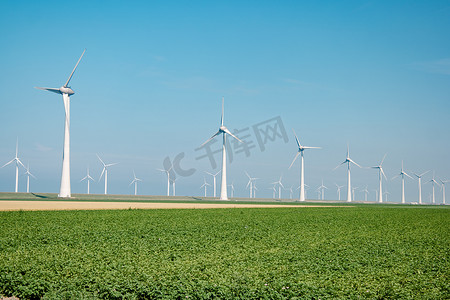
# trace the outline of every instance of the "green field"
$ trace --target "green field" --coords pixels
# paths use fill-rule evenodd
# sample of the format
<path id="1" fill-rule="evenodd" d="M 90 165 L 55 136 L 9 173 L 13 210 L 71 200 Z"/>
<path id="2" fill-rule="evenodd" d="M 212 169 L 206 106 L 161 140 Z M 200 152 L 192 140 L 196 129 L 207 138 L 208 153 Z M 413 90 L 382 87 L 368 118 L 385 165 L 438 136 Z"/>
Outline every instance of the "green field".
<path id="1" fill-rule="evenodd" d="M 450 242 L 450 211 L 447 207 L 380 205 L 357 205 L 353 207 L 277 208 L 181 210 L 55 211 L 28 211 L 0 212 L 0 296 L 15 296 L 25 299 L 157 299 L 211 299 L 215 298 L 268 299 L 368 299 L 397 298 L 450 299 Z"/>

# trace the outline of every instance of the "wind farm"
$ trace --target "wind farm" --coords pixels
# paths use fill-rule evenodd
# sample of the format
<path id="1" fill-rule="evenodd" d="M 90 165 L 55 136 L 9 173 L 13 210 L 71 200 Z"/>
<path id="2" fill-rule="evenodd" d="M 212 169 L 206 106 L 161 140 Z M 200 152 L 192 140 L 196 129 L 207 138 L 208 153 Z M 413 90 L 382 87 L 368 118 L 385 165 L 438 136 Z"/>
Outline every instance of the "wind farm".
<path id="1" fill-rule="evenodd" d="M 2 31 L 0 97 L 0 299 L 443 299 L 447 299 L 450 273 L 448 184 L 450 177 L 449 135 L 450 17 L 447 4 L 441 1 L 405 3 L 382 1 L 363 3 L 349 1 L 320 3 L 288 2 L 185 2 L 169 3 L 158 1 L 77 4 L 41 2 L 4 1 L 0 5 Z"/>

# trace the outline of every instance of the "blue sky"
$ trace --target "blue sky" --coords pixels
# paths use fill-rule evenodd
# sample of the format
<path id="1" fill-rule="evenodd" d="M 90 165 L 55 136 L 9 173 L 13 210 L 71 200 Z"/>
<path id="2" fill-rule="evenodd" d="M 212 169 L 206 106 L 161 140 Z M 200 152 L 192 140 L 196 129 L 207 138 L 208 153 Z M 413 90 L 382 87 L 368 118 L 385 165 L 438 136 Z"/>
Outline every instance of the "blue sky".
<path id="1" fill-rule="evenodd" d="M 363 166 L 374 166 L 387 154 L 384 166 L 388 179 L 389 200 L 400 201 L 400 180 L 389 180 L 399 172 L 403 159 L 407 173 L 435 170 L 437 178 L 450 179 L 449 135 L 450 121 L 450 1 L 281 1 L 236 1 L 220 2 L 194 1 L 77 1 L 9 1 L 0 3 L 0 68 L 0 163 L 4 164 L 14 156 L 16 138 L 19 138 L 20 158 L 38 178 L 30 183 L 33 192 L 58 192 L 61 168 L 64 110 L 61 96 L 32 88 L 36 86 L 58 87 L 64 84 L 83 49 L 88 48 L 70 84 L 76 94 L 71 97 L 71 157 L 72 193 L 85 192 L 85 184 L 79 182 L 89 165 L 94 178 L 98 179 L 101 169 L 96 152 L 107 162 L 119 162 L 109 173 L 109 193 L 130 194 L 133 168 L 142 181 L 138 192 L 145 194 L 164 194 L 166 190 L 164 175 L 155 169 L 163 167 L 163 159 L 185 152 L 182 168 L 196 170 L 192 176 L 178 178 L 176 194 L 199 195 L 205 171 L 214 171 L 208 159 L 196 159 L 200 154 L 196 149 L 217 130 L 220 119 L 221 98 L 225 96 L 225 123 L 230 130 L 247 128 L 254 146 L 248 155 L 237 152 L 228 168 L 229 182 L 234 182 L 237 196 L 247 196 L 245 170 L 259 179 L 257 196 L 271 196 L 270 184 L 282 174 L 285 186 L 299 185 L 298 164 L 287 170 L 296 152 L 293 128 L 303 144 L 324 148 L 305 153 L 306 183 L 312 187 L 307 196 L 318 197 L 314 191 L 323 181 L 329 188 L 324 198 L 336 198 L 335 184 L 346 184 L 346 168 L 332 169 L 345 159 L 347 142 L 353 159 Z M 289 141 L 279 138 L 268 142 L 263 152 L 251 130 L 254 125 L 277 117 L 283 122 Z M 352 179 L 355 186 L 370 188 L 369 199 L 374 199 L 378 180 L 376 170 L 353 168 Z M 12 191 L 14 187 L 14 167 L 8 166 L 0 170 L 0 191 Z M 407 180 L 407 201 L 417 201 L 417 181 Z M 103 181 L 91 184 L 91 192 L 103 193 Z M 423 198 L 427 200 L 432 187 L 424 185 Z M 25 178 L 21 176 L 19 189 L 25 191 Z M 357 199 L 363 199 L 363 193 L 356 192 Z M 438 189 L 437 200 L 441 202 L 442 194 Z"/>

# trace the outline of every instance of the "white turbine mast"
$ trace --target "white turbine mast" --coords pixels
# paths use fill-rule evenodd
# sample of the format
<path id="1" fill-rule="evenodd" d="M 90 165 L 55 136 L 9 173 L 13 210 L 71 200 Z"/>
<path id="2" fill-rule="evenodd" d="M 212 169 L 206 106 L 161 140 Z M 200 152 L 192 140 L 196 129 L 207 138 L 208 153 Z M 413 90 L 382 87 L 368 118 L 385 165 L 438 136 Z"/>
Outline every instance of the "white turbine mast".
<path id="1" fill-rule="evenodd" d="M 103 165 L 103 169 L 100 176 L 99 181 L 100 181 L 104 173 L 105 177 L 105 184 L 104 193 L 106 196 L 107 192 L 107 187 L 108 173 L 108 169 L 109 167 L 117 164 L 118 163 L 105 164 L 101 158 L 100 158 L 98 154 L 96 154 L 98 158 L 102 164 Z"/>
<path id="2" fill-rule="evenodd" d="M 397 175 L 392 178 L 393 179 L 394 179 L 400 176 L 401 176 L 401 203 L 404 204 L 406 203 L 405 196 L 405 184 L 404 177 L 406 176 L 412 179 L 413 179 L 410 175 L 405 172 L 403 168 L 403 161 L 402 159 L 402 163 L 401 172 Z"/>
<path id="3" fill-rule="evenodd" d="M 418 179 L 418 203 L 421 204 L 422 204 L 422 188 L 421 181 L 422 177 L 430 171 L 429 169 L 428 171 L 421 173 L 423 174 L 418 174 L 414 173 L 414 174 Z"/>
<path id="4" fill-rule="evenodd" d="M 426 183 L 432 183 L 432 204 L 435 204 L 435 185 L 437 184 L 439 187 L 439 183 L 435 180 L 435 175 L 433 171 L 433 178 L 429 181 Z"/>
<path id="5" fill-rule="evenodd" d="M 337 188 L 338 200 L 341 200 L 341 189 L 345 186 L 339 186 L 339 185 L 335 183 L 335 184 Z"/>
<path id="6" fill-rule="evenodd" d="M 216 176 L 222 171 L 219 171 L 215 174 L 210 173 L 205 171 L 205 173 L 206 173 L 211 176 L 213 177 L 213 196 L 215 199 L 216 195 Z"/>
<path id="7" fill-rule="evenodd" d="M 340 164 L 336 167 L 335 166 L 334 170 L 338 168 L 340 166 L 347 163 L 347 202 L 351 202 L 351 182 L 350 165 L 353 164 L 354 164 L 360 168 L 361 168 L 361 166 L 352 160 L 349 155 L 349 145 L 347 148 L 347 156 L 345 160 Z"/>
<path id="8" fill-rule="evenodd" d="M 255 197 L 253 196 L 254 194 L 253 189 L 254 185 L 254 181 L 260 179 L 258 178 L 254 178 L 252 177 L 245 171 L 246 176 L 250 179 L 249 180 L 247 184 L 246 188 L 249 188 L 250 194 L 250 198 L 251 198 Z"/>
<path id="9" fill-rule="evenodd" d="M 316 147 L 304 146 L 301 145 L 298 138 L 295 133 L 294 128 L 293 131 L 296 141 L 298 148 L 297 152 L 289 168 L 290 169 L 295 161 L 300 154 L 301 158 L 300 177 L 300 190 L 299 201 L 303 202 L 304 200 L 305 202 L 305 197 L 304 170 L 304 156 L 303 154 L 304 150 L 309 149 L 321 149 L 320 147 Z"/>
<path id="10" fill-rule="evenodd" d="M 445 196 L 445 184 L 450 182 L 450 180 L 441 180 L 440 178 L 441 185 L 441 189 L 443 193 L 443 205 L 447 204 L 446 203 Z"/>
<path id="11" fill-rule="evenodd" d="M 16 150 L 15 157 L 11 160 L 2 166 L 2 168 L 14 162 L 15 162 L 16 175 L 15 176 L 15 191 L 17 194 L 18 190 L 18 183 L 19 165 L 23 167 L 26 171 L 27 169 L 21 161 L 18 156 L 18 139 L 17 137 L 16 144 Z"/>
<path id="12" fill-rule="evenodd" d="M 139 181 L 143 181 L 142 180 L 136 177 L 135 172 L 133 169 L 133 179 L 129 185 L 130 187 L 134 182 L 134 195 L 137 195 L 137 184 Z"/>
<path id="13" fill-rule="evenodd" d="M 171 175 L 171 171 L 173 167 L 173 164 L 169 169 L 165 170 L 167 169 L 157 169 L 158 171 L 165 172 L 167 176 L 167 196 L 170 196 L 170 187 Z"/>
<path id="14" fill-rule="evenodd" d="M 235 197 L 234 196 L 234 192 L 235 188 L 234 187 L 234 183 L 233 182 L 228 186 L 232 189 L 230 189 L 231 198 Z"/>
<path id="15" fill-rule="evenodd" d="M 228 200 L 227 194 L 226 173 L 226 136 L 229 135 L 237 140 L 242 143 L 242 141 L 237 137 L 230 132 L 224 125 L 224 98 L 222 98 L 222 110 L 220 126 L 218 131 L 200 146 L 202 147 L 209 142 L 214 138 L 219 135 L 222 134 L 223 138 L 222 149 L 222 168 L 221 189 L 220 200 Z"/>
<path id="16" fill-rule="evenodd" d="M 385 154 L 379 165 L 371 167 L 371 168 L 380 170 L 379 171 L 379 191 L 378 195 L 379 197 L 378 202 L 381 203 L 383 202 L 382 182 L 383 175 L 386 180 L 387 180 L 387 178 L 384 172 L 382 167 L 382 163 L 383 163 L 386 156 L 386 154 Z"/>
<path id="17" fill-rule="evenodd" d="M 38 89 L 44 90 L 59 94 L 63 96 L 63 100 L 65 111 L 65 126 L 63 155 L 62 172 L 61 178 L 60 191 L 57 197 L 71 197 L 70 169 L 70 96 L 74 94 L 74 92 L 69 85 L 69 83 L 74 73 L 86 50 L 85 48 L 73 70 L 66 82 L 62 87 L 58 88 L 54 88 L 36 87 Z"/>
<path id="18" fill-rule="evenodd" d="M 282 175 L 281 175 L 278 181 L 270 183 L 275 185 L 273 186 L 276 186 L 277 184 L 278 188 L 278 199 L 281 199 L 281 188 L 285 189 L 284 188 L 284 187 L 281 181 L 282 179 Z"/>
<path id="19" fill-rule="evenodd" d="M 87 175 L 79 181 L 81 182 L 85 180 L 87 181 L 87 194 L 90 194 L 90 180 L 95 181 L 90 175 L 89 170 L 89 165 L 87 168 Z"/>
<path id="20" fill-rule="evenodd" d="M 29 190 L 30 176 L 31 176 L 36 179 L 36 178 L 30 171 L 29 162 L 26 169 L 25 175 L 27 175 L 27 190 L 26 190 L 28 194 L 30 189 Z"/>

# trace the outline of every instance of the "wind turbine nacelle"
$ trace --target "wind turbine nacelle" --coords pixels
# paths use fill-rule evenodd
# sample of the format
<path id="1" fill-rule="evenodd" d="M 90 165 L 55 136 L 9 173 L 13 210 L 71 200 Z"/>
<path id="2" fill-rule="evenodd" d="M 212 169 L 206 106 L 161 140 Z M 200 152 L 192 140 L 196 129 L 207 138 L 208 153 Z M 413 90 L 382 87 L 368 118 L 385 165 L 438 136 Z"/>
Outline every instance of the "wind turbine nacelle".
<path id="1" fill-rule="evenodd" d="M 65 86 L 62 87 L 59 89 L 61 93 L 71 95 L 75 94 L 74 93 L 74 92 L 71 88 L 67 87 L 63 87 Z"/>

